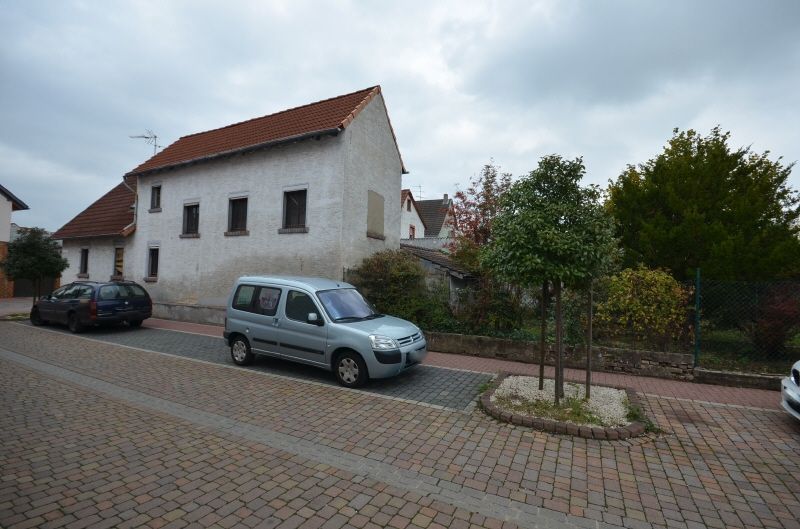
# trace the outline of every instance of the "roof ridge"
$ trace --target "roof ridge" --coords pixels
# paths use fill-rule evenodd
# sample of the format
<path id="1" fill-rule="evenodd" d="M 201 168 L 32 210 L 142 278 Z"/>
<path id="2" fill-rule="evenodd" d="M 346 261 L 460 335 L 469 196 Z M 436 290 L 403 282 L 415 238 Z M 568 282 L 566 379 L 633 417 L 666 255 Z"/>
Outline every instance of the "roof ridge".
<path id="1" fill-rule="evenodd" d="M 365 98 L 373 91 L 377 88 L 380 89 L 380 85 L 374 85 L 374 86 L 340 95 L 293 107 L 268 114 L 256 117 L 219 127 L 193 133 L 179 137 L 178 140 L 212 132 L 226 129 L 238 126 L 265 118 L 275 116 L 311 106 L 350 96 L 362 92 L 367 92 Z"/>

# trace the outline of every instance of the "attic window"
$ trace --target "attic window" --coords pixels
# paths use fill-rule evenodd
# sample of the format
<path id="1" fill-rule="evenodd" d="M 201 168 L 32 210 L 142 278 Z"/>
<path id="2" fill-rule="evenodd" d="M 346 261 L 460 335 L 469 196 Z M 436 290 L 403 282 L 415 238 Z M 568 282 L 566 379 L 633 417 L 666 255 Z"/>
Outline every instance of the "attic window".
<path id="1" fill-rule="evenodd" d="M 411 199 L 408 199 L 406 205 L 406 211 L 410 212 L 411 210 Z"/>
<path id="2" fill-rule="evenodd" d="M 151 213 L 153 210 L 158 211 L 162 210 L 161 209 L 161 185 L 155 185 L 151 187 L 151 196 L 150 207 Z"/>

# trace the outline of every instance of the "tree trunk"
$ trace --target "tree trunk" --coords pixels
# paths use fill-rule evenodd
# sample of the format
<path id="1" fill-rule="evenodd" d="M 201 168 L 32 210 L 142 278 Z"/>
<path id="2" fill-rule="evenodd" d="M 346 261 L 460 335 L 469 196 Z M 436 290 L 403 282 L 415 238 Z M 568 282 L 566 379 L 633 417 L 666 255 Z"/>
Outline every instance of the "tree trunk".
<path id="1" fill-rule="evenodd" d="M 562 316 L 561 293 L 562 288 L 561 281 L 557 280 L 555 284 L 555 319 L 556 333 L 555 382 L 555 403 L 558 405 L 563 394 L 563 373 L 562 369 L 563 353 L 563 325 Z"/>
<path id="2" fill-rule="evenodd" d="M 590 281 L 588 297 L 588 311 L 587 334 L 586 361 L 586 376 L 585 399 L 589 401 L 591 395 L 592 363 L 592 343 L 593 307 L 593 281 Z"/>
<path id="3" fill-rule="evenodd" d="M 546 349 L 547 317 L 548 287 L 548 282 L 544 281 L 542 285 L 541 302 L 541 315 L 540 338 L 540 350 L 539 373 L 539 390 L 543 390 L 545 365 Z"/>

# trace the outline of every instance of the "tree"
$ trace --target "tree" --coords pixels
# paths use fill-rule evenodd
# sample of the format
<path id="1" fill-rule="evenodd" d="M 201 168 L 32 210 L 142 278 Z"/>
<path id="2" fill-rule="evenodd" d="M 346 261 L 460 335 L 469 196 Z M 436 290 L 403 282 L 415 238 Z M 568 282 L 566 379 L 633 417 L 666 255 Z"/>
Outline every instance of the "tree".
<path id="1" fill-rule="evenodd" d="M 563 286 L 584 286 L 611 266 L 617 250 L 613 221 L 601 205 L 599 189 L 595 186 L 581 187 L 580 182 L 585 173 L 582 159 L 566 160 L 557 155 L 542 157 L 534 171 L 511 186 L 501 201 L 500 213 L 494 220 L 492 241 L 483 254 L 484 263 L 502 277 L 530 288 L 537 287 L 547 280 L 553 283 L 556 320 L 556 403 L 563 395 L 563 323 L 561 302 Z"/>
<path id="2" fill-rule="evenodd" d="M 41 282 L 43 278 L 59 276 L 68 266 L 67 260 L 62 257 L 57 243 L 49 236 L 45 230 L 38 228 L 32 228 L 25 231 L 15 240 L 9 243 L 7 259 L 0 264 L 6 275 L 12 280 L 26 279 L 32 281 L 35 287 L 35 293 L 34 302 L 41 294 Z"/>
<path id="3" fill-rule="evenodd" d="M 477 288 L 474 294 L 474 302 L 468 304 L 469 309 L 458 315 L 465 319 L 473 330 L 493 326 L 495 330 L 512 326 L 520 308 L 522 296 L 517 286 L 500 284 L 489 270 L 481 265 L 480 256 L 481 248 L 490 242 L 492 237 L 492 223 L 498 213 L 500 200 L 511 184 L 511 173 L 500 173 L 500 169 L 491 159 L 481 170 L 479 176 L 471 178 L 469 187 L 465 190 L 460 190 L 454 195 L 452 225 L 455 238 L 448 246 L 452 259 L 471 273 L 476 279 Z"/>
<path id="4" fill-rule="evenodd" d="M 642 262 L 650 268 L 667 268 L 679 280 L 691 279 L 699 266 L 708 278 L 747 280 L 796 276 L 800 270 L 800 242 L 799 237 L 800 199 L 787 183 L 793 164 L 783 166 L 780 158 L 771 162 L 768 150 L 761 155 L 751 152 L 749 147 L 732 150 L 728 145 L 730 134 L 715 127 L 708 136 L 702 137 L 692 129 L 681 133 L 677 129 L 662 153 L 638 167 L 630 166 L 609 186 L 608 208 L 616 219 L 625 254 L 625 264 L 631 268 Z"/>

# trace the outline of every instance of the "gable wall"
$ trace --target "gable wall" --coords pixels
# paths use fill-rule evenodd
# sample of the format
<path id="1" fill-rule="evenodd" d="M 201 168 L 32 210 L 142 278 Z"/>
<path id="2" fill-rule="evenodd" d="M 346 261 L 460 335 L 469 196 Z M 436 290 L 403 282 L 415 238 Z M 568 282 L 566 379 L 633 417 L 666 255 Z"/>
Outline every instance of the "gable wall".
<path id="1" fill-rule="evenodd" d="M 364 258 L 380 250 L 399 248 L 400 214 L 397 204 L 401 189 L 402 165 L 390 127 L 383 98 L 380 93 L 361 111 L 344 133 L 346 154 L 343 168 L 345 185 L 341 191 L 344 216 L 342 239 L 343 243 L 343 266 L 350 268 L 358 266 Z M 367 237 L 367 213 L 368 193 L 371 189 L 384 198 L 384 240 Z"/>
<path id="2" fill-rule="evenodd" d="M 401 204 L 401 216 L 400 239 L 409 239 L 409 228 L 411 225 L 415 226 L 416 232 L 416 238 L 423 238 L 425 235 L 425 228 L 417 209 L 412 201 L 410 212 L 406 210 L 407 204 Z M 405 202 L 408 202 L 408 197 Z"/>
<path id="3" fill-rule="evenodd" d="M 62 256 L 68 260 L 69 266 L 61 275 L 61 283 L 66 284 L 81 279 L 95 281 L 107 281 L 111 278 L 114 268 L 114 247 L 126 247 L 127 241 L 121 238 L 112 238 L 67 239 L 62 241 Z M 89 249 L 88 264 L 88 277 L 78 277 L 80 269 L 80 255 L 83 248 Z M 126 248 L 125 261 L 130 257 Z M 133 277 L 124 277 L 129 280 Z"/>
<path id="4" fill-rule="evenodd" d="M 342 260 L 340 246 L 341 224 L 342 152 L 341 135 L 291 144 L 139 178 L 138 187 L 137 228 L 126 256 L 126 274 L 139 283 L 145 278 L 149 246 L 159 246 L 159 280 L 145 284 L 155 301 L 210 305 L 224 305 L 233 283 L 240 275 L 261 274 L 289 274 L 316 275 L 336 279 L 341 278 Z M 307 187 L 306 233 L 278 234 L 282 224 L 283 192 L 298 187 Z M 229 199 L 241 196 L 248 197 L 247 236 L 227 236 Z M 181 238 L 184 205 L 188 202 L 199 202 L 199 238 Z M 151 185 L 161 183 L 161 212 L 149 212 Z"/>
<path id="5" fill-rule="evenodd" d="M 0 242 L 10 242 L 10 227 L 13 208 L 12 202 L 10 201 L 0 193 Z"/>

